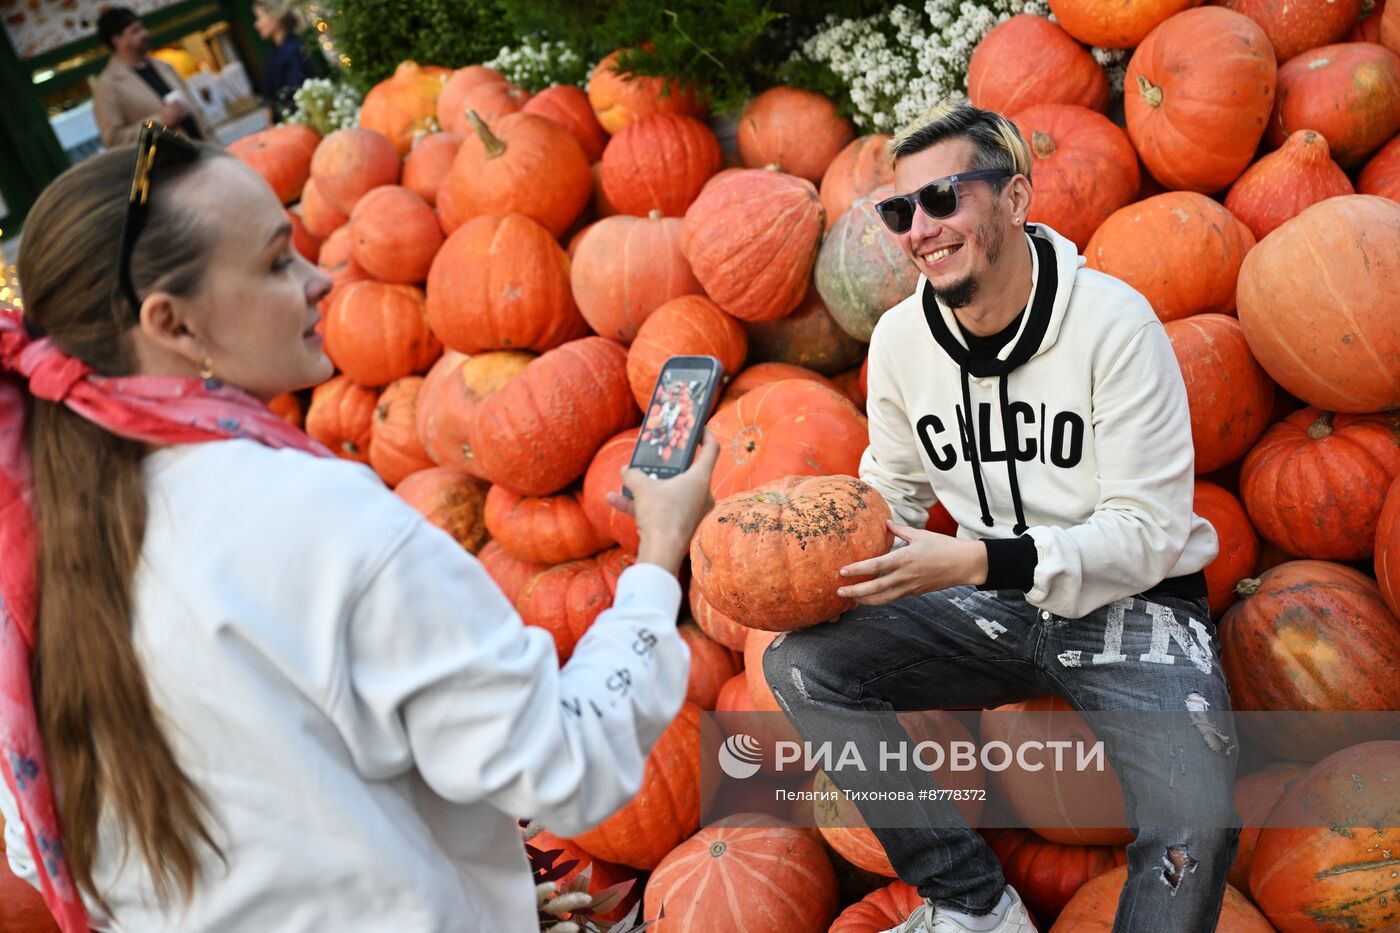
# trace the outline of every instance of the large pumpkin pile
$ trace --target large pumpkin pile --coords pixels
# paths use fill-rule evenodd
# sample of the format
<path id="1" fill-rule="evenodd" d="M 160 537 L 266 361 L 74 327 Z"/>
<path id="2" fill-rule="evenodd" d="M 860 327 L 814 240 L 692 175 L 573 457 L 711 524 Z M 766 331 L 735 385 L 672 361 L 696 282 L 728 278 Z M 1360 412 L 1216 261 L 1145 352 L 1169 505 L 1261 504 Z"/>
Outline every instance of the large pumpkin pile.
<path id="1" fill-rule="evenodd" d="M 604 825 L 567 844 L 609 877 L 647 877 L 645 915 L 667 912 L 656 930 L 883 930 L 909 909 L 913 892 L 871 880 L 894 875 L 867 831 L 730 824 L 703 828 L 697 752 L 701 710 L 776 710 L 757 665 L 763 648 L 782 631 L 832 619 L 849 605 L 835 596 L 835 568 L 889 547 L 881 497 L 854 478 L 867 440 L 862 363 L 874 322 L 913 289 L 918 275 L 872 211 L 892 181 L 880 136 L 858 136 L 824 96 L 781 86 L 757 95 L 740 117 L 736 141 L 718 140 L 701 101 L 675 81 L 617 75 L 613 56 L 600 63 L 587 90 L 555 86 L 532 97 L 483 65 L 451 71 L 406 64 L 367 100 L 362 126 L 315 140 L 299 129 L 272 129 L 237 148 L 293 208 L 300 249 L 333 277 L 321 323 L 338 375 L 303 399 L 279 399 L 278 410 L 344 457 L 360 461 L 480 558 L 527 622 L 551 631 L 563 662 L 603 608 L 639 546 L 635 524 L 609 506 L 662 360 L 673 354 L 715 354 L 731 380 L 710 425 L 724 446 L 712 486 L 720 504 L 695 537 L 690 572 L 691 701 L 651 754 L 641 794 Z M 1223 658 L 1239 709 L 1400 709 L 1400 23 L 1400 0 L 1361 19 L 1362 0 L 1225 0 L 1219 5 L 1053 0 L 1056 22 L 1023 14 L 994 28 L 973 56 L 967 81 L 974 104 L 1006 111 L 1032 146 L 1035 193 L 1031 216 L 1075 240 L 1093 268 L 1124 279 L 1146 295 L 1165 323 L 1187 385 L 1198 474 L 1196 510 L 1218 529 L 1222 552 L 1207 572 Z M 1383 929 L 1400 922 L 1383 831 L 1264 829 L 1243 845 L 1221 929 Z M 1108 929 L 1122 879 L 1124 831 L 1075 832 L 1072 828 L 988 832 L 1009 876 L 1049 930 Z M 1240 804 L 1257 826 L 1279 800 L 1314 808 L 1350 774 L 1375 774 L 1372 797 L 1347 804 L 1395 825 L 1397 747 L 1361 732 L 1315 734 L 1276 751 L 1300 763 L 1242 779 Z M 1110 87 L 1086 44 L 1132 48 L 1120 123 L 1109 118 Z M 940 509 L 929 527 L 951 530 Z"/>

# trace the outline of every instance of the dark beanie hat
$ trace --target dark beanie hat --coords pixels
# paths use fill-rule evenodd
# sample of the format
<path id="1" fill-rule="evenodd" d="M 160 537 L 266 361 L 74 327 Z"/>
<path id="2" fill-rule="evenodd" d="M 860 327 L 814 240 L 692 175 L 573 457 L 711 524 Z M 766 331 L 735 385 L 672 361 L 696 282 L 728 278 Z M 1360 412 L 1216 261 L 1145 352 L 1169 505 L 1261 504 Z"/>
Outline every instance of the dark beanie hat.
<path id="1" fill-rule="evenodd" d="M 104 10 L 99 17 L 97 23 L 98 35 L 104 43 L 111 47 L 113 38 L 125 30 L 130 24 L 139 21 L 139 17 L 131 9 L 124 7 L 111 7 Z"/>

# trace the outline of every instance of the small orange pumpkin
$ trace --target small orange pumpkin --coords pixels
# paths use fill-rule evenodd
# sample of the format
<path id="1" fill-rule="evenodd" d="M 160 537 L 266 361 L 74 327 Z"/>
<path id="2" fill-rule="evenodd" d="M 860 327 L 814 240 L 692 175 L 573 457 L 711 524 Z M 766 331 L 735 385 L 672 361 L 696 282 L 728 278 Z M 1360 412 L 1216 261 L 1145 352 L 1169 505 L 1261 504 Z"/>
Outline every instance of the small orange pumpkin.
<path id="1" fill-rule="evenodd" d="M 358 384 L 372 387 L 383 386 L 401 377 L 427 370 L 442 352 L 442 347 L 425 320 L 423 292 L 415 287 L 365 280 L 350 284 L 333 304 L 327 321 L 325 351 L 341 370 Z"/>
<path id="2" fill-rule="evenodd" d="M 739 120 L 736 140 L 741 163 L 750 169 L 774 165 L 783 171 L 817 184 L 835 158 L 856 135 L 851 122 L 840 115 L 833 101 L 820 93 L 778 85 L 763 91 L 749 102 Z"/>
<path id="3" fill-rule="evenodd" d="M 536 563 L 557 564 L 590 556 L 604 550 L 607 544 L 597 533 L 585 514 L 577 491 L 567 491 L 543 497 L 522 496 L 500 486 L 492 486 L 487 495 L 484 514 L 486 526 L 492 537 L 517 558 Z"/>
<path id="4" fill-rule="evenodd" d="M 368 451 L 377 396 L 372 389 L 361 387 L 344 375 L 338 375 L 314 388 L 306 417 L 306 433 L 342 458 L 368 464 Z"/>
<path id="5" fill-rule="evenodd" d="M 463 222 L 482 215 L 524 214 L 544 226 L 556 238 L 568 230 L 588 202 L 592 192 L 592 179 L 587 159 L 575 138 L 556 122 L 536 114 L 512 113 L 489 124 L 471 111 L 467 118 L 470 128 L 454 160 L 452 171 L 452 199 L 454 212 Z"/>
<path id="6" fill-rule="evenodd" d="M 369 464 L 388 486 L 395 486 L 410 474 L 435 465 L 424 450 L 416 429 L 416 409 L 418 397 L 424 380 L 418 376 L 406 376 L 389 384 L 379 396 L 373 417 L 369 449 Z"/>
<path id="7" fill-rule="evenodd" d="M 443 235 L 432 209 L 422 197 L 407 188 L 395 185 L 388 185 L 368 191 L 356 204 L 350 220 L 352 247 L 356 262 L 372 276 L 382 282 L 408 284 L 423 283 L 443 242 Z"/>
<path id="8" fill-rule="evenodd" d="M 423 515 L 430 522 L 448 533 L 469 552 L 475 553 L 482 549 L 488 539 L 484 521 L 486 485 L 479 480 L 458 471 L 443 467 L 430 467 L 412 473 L 395 487 L 394 492 Z"/>

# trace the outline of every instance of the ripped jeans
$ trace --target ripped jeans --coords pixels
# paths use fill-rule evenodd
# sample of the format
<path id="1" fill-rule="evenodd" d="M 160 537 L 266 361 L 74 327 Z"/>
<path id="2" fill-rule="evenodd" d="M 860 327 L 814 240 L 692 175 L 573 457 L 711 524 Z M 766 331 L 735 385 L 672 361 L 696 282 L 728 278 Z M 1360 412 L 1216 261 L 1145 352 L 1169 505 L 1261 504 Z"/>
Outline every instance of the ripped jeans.
<path id="1" fill-rule="evenodd" d="M 1205 601 L 1172 596 L 1122 599 L 1081 619 L 1061 619 L 1029 605 L 1020 591 L 980 591 L 965 585 L 873 607 L 858 606 L 836 622 L 788 633 L 773 642 L 762 658 L 766 679 L 801 737 L 808 742 L 867 743 L 872 758 L 880 736 L 907 737 L 894 711 L 986 708 L 1055 693 L 1079 711 L 1182 711 L 1180 716 L 1155 716 L 1151 736 L 1129 729 L 1101 729 L 1098 735 L 1122 785 L 1128 823 L 1137 833 L 1128 850 L 1129 875 L 1115 918 L 1115 933 L 1208 933 L 1215 929 L 1239 833 L 1232 797 L 1237 755 L 1229 694 L 1214 649 L 1213 627 Z M 921 804 L 927 824 L 877 827 L 866 803 L 858 803 L 900 877 L 932 902 L 972 913 L 986 913 L 996 904 L 1004 884 L 1001 866 L 985 842 L 963 822 L 950 802 Z M 888 791 L 907 778 L 873 769 L 829 775 L 846 792 Z M 1175 830 L 1147 814 L 1190 813 Z M 852 736 L 851 714 L 877 715 Z"/>

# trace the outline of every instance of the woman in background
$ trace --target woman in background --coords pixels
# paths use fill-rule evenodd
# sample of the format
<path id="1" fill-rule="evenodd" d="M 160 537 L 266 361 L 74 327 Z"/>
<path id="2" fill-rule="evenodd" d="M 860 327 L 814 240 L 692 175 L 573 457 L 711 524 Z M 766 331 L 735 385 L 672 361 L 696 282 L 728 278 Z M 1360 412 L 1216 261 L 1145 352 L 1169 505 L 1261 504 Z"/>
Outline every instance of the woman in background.
<path id="1" fill-rule="evenodd" d="M 263 73 L 262 89 L 269 106 L 269 120 L 274 123 L 281 122 L 293 109 L 293 96 L 304 81 L 314 76 L 303 45 L 297 34 L 299 25 L 295 14 L 277 0 L 262 0 L 254 5 L 255 15 L 254 25 L 259 35 L 270 46 Z"/>

